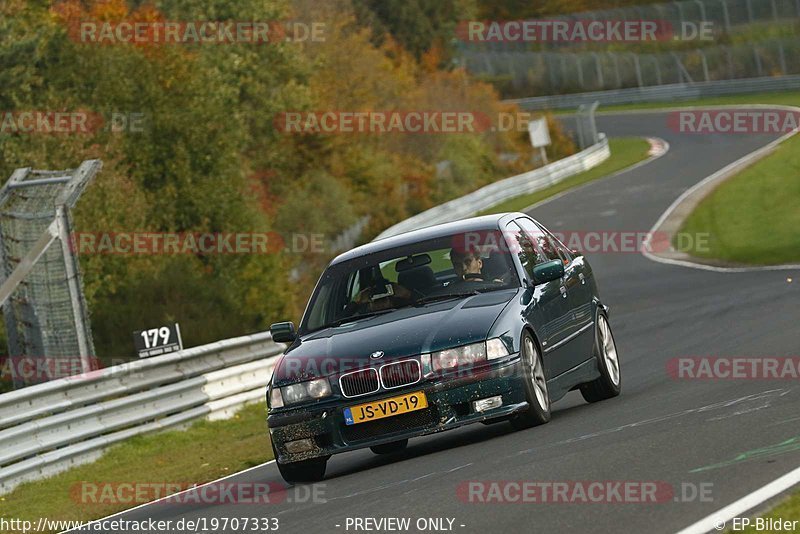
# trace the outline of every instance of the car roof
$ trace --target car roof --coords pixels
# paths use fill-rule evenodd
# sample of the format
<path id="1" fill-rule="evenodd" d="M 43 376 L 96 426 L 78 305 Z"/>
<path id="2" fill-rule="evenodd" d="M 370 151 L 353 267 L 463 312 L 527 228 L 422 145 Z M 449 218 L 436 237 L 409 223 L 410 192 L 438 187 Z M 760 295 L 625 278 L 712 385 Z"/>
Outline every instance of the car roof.
<path id="1" fill-rule="evenodd" d="M 357 247 L 341 254 L 334 259 L 330 265 L 336 264 L 356 258 L 387 250 L 437 238 L 444 237 L 462 232 L 499 229 L 508 221 L 521 217 L 528 217 L 524 214 L 519 212 L 510 212 L 480 216 L 431 226 L 380 239 Z"/>

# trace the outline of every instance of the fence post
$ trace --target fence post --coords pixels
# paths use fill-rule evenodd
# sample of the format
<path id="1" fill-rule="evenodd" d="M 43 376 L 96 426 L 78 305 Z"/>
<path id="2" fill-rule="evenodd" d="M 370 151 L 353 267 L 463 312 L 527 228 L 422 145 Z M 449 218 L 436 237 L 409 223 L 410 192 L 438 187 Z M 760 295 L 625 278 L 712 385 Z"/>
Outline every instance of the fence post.
<path id="1" fill-rule="evenodd" d="M 753 45 L 753 51 L 754 57 L 756 64 L 758 75 L 761 76 L 763 75 L 763 70 L 761 58 L 756 45 Z"/>
<path id="2" fill-rule="evenodd" d="M 781 43 L 778 44 L 779 59 L 781 67 L 782 73 L 783 75 L 787 75 L 787 68 L 784 45 Z"/>
<path id="3" fill-rule="evenodd" d="M 581 150 L 585 148 L 584 129 L 584 113 L 586 108 L 585 104 L 581 104 L 578 109 L 577 114 L 577 118 L 576 123 L 578 139 L 579 147 Z"/>
<path id="4" fill-rule="evenodd" d="M 599 55 L 595 52 L 592 52 L 592 56 L 594 57 L 595 61 L 595 65 L 596 73 L 600 90 L 604 89 L 605 83 L 601 64 L 599 59 Z"/>
<path id="5" fill-rule="evenodd" d="M 727 0 L 720 0 L 721 6 L 722 6 L 725 29 L 726 33 L 730 33 L 731 27 L 730 16 L 728 7 Z"/>
<path id="6" fill-rule="evenodd" d="M 637 82 L 638 87 L 643 87 L 643 81 L 639 55 L 635 53 L 632 53 L 634 59 L 634 63 Z"/>
<path id="7" fill-rule="evenodd" d="M 80 359 L 83 373 L 91 372 L 91 364 L 90 360 L 91 352 L 87 338 L 89 326 L 85 320 L 84 313 L 85 308 L 78 273 L 77 259 L 73 250 L 73 243 L 69 231 L 72 227 L 68 213 L 63 205 L 58 205 L 56 211 L 56 217 L 59 233 L 59 237 L 66 273 L 66 280 L 68 288 Z"/>

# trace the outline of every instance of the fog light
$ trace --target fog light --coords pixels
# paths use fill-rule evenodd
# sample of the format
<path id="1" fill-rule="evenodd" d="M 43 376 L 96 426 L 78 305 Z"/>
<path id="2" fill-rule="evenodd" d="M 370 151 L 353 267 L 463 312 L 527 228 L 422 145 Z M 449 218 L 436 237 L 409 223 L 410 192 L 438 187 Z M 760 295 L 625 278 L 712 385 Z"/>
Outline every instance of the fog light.
<path id="1" fill-rule="evenodd" d="M 293 454 L 297 454 L 301 453 L 306 452 L 315 448 L 314 440 L 308 438 L 304 439 L 287 442 L 285 443 L 285 447 L 288 453 Z"/>
<path id="2" fill-rule="evenodd" d="M 478 400 L 473 402 L 473 408 L 475 412 L 483 412 L 487 410 L 499 407 L 503 404 L 501 395 Z"/>

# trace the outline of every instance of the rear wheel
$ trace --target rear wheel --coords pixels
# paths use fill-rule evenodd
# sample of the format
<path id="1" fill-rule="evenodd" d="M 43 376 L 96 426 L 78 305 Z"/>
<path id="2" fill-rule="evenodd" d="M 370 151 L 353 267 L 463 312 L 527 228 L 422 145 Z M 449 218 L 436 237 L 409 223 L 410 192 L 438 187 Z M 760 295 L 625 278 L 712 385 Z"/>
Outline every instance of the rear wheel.
<path id="1" fill-rule="evenodd" d="M 288 483 L 292 483 L 315 482 L 320 481 L 324 478 L 328 457 L 315 458 L 301 461 L 283 464 L 276 460 L 278 456 L 273 445 L 277 466 L 282 477 Z"/>
<path id="2" fill-rule="evenodd" d="M 369 447 L 373 453 L 378 454 L 388 454 L 400 452 L 406 448 L 408 443 L 408 439 L 398 441 Z"/>
<path id="3" fill-rule="evenodd" d="M 618 396 L 621 390 L 621 379 L 620 366 L 615 341 L 606 315 L 600 311 L 597 319 L 594 354 L 597 361 L 601 376 L 591 382 L 582 385 L 579 390 L 586 401 L 592 403 Z"/>
<path id="4" fill-rule="evenodd" d="M 547 423 L 551 418 L 549 397 L 542 359 L 537 346 L 531 334 L 525 331 L 522 339 L 520 355 L 521 356 L 524 378 L 526 399 L 529 405 L 528 410 L 510 420 L 515 429 L 523 429 Z"/>

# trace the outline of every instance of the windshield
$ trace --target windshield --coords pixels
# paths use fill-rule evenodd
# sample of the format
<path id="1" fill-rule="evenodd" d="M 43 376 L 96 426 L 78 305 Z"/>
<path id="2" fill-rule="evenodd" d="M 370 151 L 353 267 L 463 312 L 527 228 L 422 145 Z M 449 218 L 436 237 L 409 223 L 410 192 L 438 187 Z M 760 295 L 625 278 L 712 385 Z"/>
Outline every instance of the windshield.
<path id="1" fill-rule="evenodd" d="M 423 306 L 429 303 L 520 286 L 509 249 L 500 231 L 480 231 L 457 234 L 404 246 L 357 258 L 331 266 L 322 275 L 300 326 L 300 333 L 306 333 L 328 327 L 332 327 L 410 306 Z"/>

